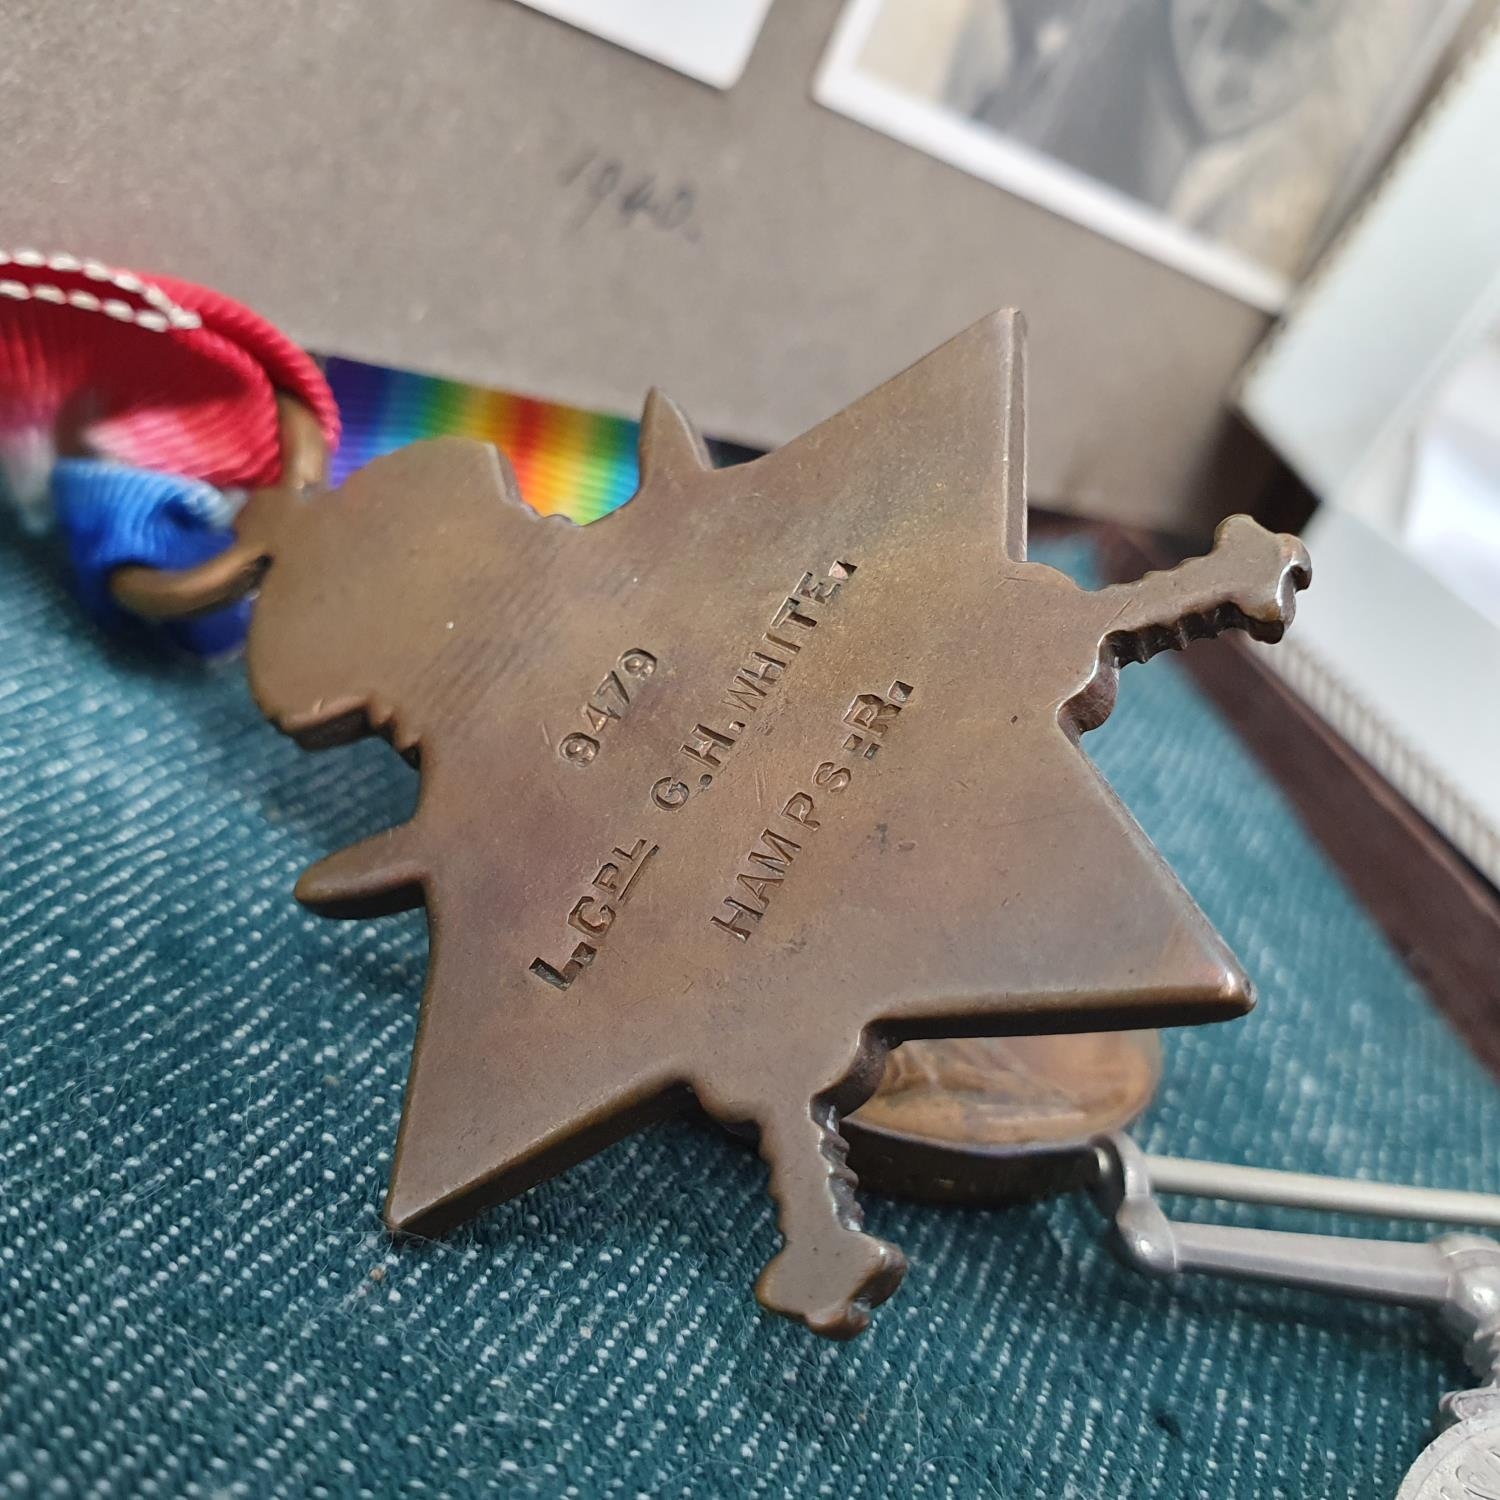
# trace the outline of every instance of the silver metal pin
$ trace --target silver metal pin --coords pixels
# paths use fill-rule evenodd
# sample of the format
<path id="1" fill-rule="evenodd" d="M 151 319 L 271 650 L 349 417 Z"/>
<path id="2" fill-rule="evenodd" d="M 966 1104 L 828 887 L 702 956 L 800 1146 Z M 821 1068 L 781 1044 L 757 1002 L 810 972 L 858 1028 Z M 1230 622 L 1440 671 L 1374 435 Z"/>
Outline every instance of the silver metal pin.
<path id="1" fill-rule="evenodd" d="M 1367 1299 L 1430 1308 L 1464 1347 L 1466 1359 L 1483 1385 L 1445 1397 L 1440 1409 L 1450 1427 L 1425 1448 L 1407 1475 L 1396 1500 L 1451 1500 L 1455 1496 L 1500 1497 L 1500 1241 L 1473 1234 L 1450 1234 L 1425 1243 L 1374 1240 L 1170 1221 L 1155 1196 L 1154 1188 L 1210 1198 L 1493 1225 L 1496 1199 L 1484 1194 L 1438 1192 L 1146 1156 L 1129 1137 L 1119 1133 L 1096 1142 L 1098 1173 L 1092 1195 L 1111 1221 L 1115 1247 L 1128 1264 L 1157 1277 L 1193 1272 L 1281 1284 Z"/>
<path id="2" fill-rule="evenodd" d="M 1359 1215 L 1500 1229 L 1500 1194 L 1424 1188 L 1148 1155 L 1142 1158 L 1154 1190 L 1220 1200 L 1334 1211 Z"/>

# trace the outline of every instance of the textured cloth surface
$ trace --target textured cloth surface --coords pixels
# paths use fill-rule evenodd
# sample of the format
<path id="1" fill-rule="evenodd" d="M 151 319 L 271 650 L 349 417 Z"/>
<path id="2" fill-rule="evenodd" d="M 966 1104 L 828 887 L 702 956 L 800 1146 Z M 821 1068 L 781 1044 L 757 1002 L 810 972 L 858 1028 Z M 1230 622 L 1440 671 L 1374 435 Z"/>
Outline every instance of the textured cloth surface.
<path id="1" fill-rule="evenodd" d="M 872 1229 L 906 1248 L 912 1272 L 860 1341 L 835 1347 L 757 1310 L 750 1284 L 776 1243 L 761 1163 L 701 1123 L 673 1122 L 614 1148 L 439 1244 L 393 1248 L 378 1224 L 424 966 L 421 916 L 335 924 L 299 912 L 289 888 L 304 864 L 407 813 L 415 778 L 378 743 L 308 757 L 269 730 L 251 704 L 240 671 L 165 660 L 91 634 L 42 556 L 12 534 L 0 538 L 0 1492 L 113 1496 L 472 1494 L 670 1496 L 1330 1497 L 1389 1494 L 1430 1435 L 1438 1395 L 1465 1380 L 1455 1351 L 1416 1313 L 1201 1281 L 1172 1290 L 1116 1266 L 1082 1197 L 1006 1212 L 939 1210 L 867 1199 Z M 1170 659 L 1127 669 L 1115 718 L 1085 743 L 1259 982 L 1262 1006 L 1244 1022 L 1167 1037 L 1167 1081 L 1141 1136 L 1151 1149 L 1455 1186 L 1479 1186 L 1500 1142 L 1500 1098 L 1308 840 L 1279 795 Z M 1038 554 L 1086 573 L 1089 554 L 1074 544 Z"/>

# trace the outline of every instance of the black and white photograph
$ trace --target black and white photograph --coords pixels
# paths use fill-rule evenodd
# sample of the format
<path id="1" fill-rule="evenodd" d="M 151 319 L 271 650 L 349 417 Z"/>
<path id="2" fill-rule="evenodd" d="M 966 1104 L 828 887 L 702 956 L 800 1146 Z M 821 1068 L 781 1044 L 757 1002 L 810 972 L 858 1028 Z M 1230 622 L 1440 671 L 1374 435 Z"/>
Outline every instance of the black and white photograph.
<path id="1" fill-rule="evenodd" d="M 1248 302 L 1274 311 L 1393 143 L 1465 8 L 1453 3 L 1412 4 L 1410 0 L 851 0 L 817 81 L 820 102 L 1214 284 Z"/>

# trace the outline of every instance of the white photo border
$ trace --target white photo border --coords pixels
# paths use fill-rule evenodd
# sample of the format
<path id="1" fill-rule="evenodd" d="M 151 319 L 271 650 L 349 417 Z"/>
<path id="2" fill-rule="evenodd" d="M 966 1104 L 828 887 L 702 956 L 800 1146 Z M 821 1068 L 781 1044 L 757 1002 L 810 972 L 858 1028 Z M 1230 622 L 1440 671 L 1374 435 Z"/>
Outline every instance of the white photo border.
<path id="1" fill-rule="evenodd" d="M 888 0 L 847 0 L 815 79 L 813 97 L 820 104 L 1110 238 L 1267 313 L 1280 313 L 1291 293 L 1292 281 L 1242 254 L 1209 241 L 1124 194 L 1044 154 L 877 79 L 859 66 L 867 39 Z"/>
<path id="2" fill-rule="evenodd" d="M 773 0 L 737 0 L 735 5 L 701 0 L 519 0 L 524 5 L 719 90 L 730 90 L 743 77 Z"/>

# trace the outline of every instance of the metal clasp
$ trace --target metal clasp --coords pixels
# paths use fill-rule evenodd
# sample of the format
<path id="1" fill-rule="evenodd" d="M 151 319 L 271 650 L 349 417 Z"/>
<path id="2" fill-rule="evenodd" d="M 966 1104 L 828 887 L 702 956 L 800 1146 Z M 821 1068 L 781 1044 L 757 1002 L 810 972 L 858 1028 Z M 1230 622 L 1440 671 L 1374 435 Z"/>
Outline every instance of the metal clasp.
<path id="1" fill-rule="evenodd" d="M 277 514 L 289 500 L 325 484 L 329 457 L 321 429 L 312 411 L 303 402 L 284 394 L 277 397 L 283 467 L 277 485 L 252 492 L 235 521 L 236 539 L 224 552 L 190 569 L 170 570 L 132 564 L 115 569 L 110 578 L 110 590 L 117 603 L 130 612 L 149 619 L 177 619 L 206 613 L 245 597 L 258 585 L 268 557 L 268 543 Z"/>

